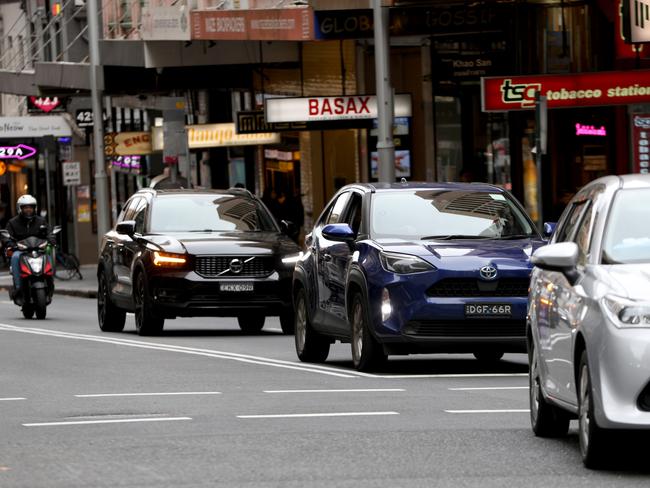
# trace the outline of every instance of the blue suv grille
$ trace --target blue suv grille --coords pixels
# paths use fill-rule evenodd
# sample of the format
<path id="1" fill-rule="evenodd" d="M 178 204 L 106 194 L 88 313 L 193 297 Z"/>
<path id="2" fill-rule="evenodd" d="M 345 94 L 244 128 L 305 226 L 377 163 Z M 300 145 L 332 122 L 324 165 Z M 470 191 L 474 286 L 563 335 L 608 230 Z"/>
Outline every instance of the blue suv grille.
<path id="1" fill-rule="evenodd" d="M 274 269 L 274 261 L 272 257 L 232 256 L 198 256 L 196 259 L 195 269 L 196 273 L 204 277 L 212 278 L 217 277 L 265 277 L 270 275 Z M 243 264 L 242 270 L 238 273 L 233 273 L 230 269 L 230 264 L 233 259 L 239 259 Z"/>
<path id="2" fill-rule="evenodd" d="M 525 337 L 525 320 L 503 320 L 481 319 L 476 320 L 438 321 L 433 320 L 409 321 L 405 326 L 403 330 L 405 335 L 414 335 L 432 337 L 442 337 L 447 338 L 454 337 L 458 338 L 505 337 Z"/>
<path id="3" fill-rule="evenodd" d="M 427 295 L 433 297 L 528 297 L 529 278 L 504 278 L 490 282 L 477 280 L 472 278 L 447 278 L 439 281 L 432 286 L 427 291 Z"/>

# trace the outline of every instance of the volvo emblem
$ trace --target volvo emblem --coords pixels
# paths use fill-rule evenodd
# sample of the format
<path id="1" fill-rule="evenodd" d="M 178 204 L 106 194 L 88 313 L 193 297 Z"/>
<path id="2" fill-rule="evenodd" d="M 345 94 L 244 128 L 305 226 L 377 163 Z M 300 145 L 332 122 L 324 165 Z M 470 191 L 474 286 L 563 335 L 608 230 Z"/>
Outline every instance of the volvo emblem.
<path id="1" fill-rule="evenodd" d="M 486 265 L 486 266 L 481 267 L 479 271 L 481 278 L 485 279 L 486 280 L 492 280 L 496 278 L 497 276 L 497 270 L 494 266 L 490 265 Z"/>
<path id="2" fill-rule="evenodd" d="M 244 265 L 244 264 L 240 259 L 236 258 L 230 261 L 229 265 L 230 271 L 234 274 L 238 274 L 242 272 Z"/>

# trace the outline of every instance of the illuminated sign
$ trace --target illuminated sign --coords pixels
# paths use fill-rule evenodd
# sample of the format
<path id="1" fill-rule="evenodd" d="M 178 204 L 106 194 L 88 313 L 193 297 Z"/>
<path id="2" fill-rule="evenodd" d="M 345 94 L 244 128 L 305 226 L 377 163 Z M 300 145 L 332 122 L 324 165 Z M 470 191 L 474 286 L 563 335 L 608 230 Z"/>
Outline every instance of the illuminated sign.
<path id="1" fill-rule="evenodd" d="M 21 160 L 29 158 L 35 155 L 37 151 L 33 147 L 22 144 L 15 146 L 0 146 L 0 158 L 9 159 L 16 159 Z"/>
<path id="2" fill-rule="evenodd" d="M 577 136 L 606 136 L 607 134 L 606 128 L 603 125 L 598 128 L 592 125 L 584 125 L 577 122 L 575 126 Z"/>
<path id="3" fill-rule="evenodd" d="M 281 98 L 266 99 L 265 104 L 266 121 L 271 123 L 292 122 L 304 122 L 328 120 L 345 120 L 376 119 L 378 115 L 376 96 L 364 95 L 356 95 L 354 96 L 320 97 Z M 411 117 L 411 97 L 407 93 L 394 96 L 394 117 Z"/>
<path id="4" fill-rule="evenodd" d="M 650 173 L 650 114 L 635 114 L 632 118 L 633 122 L 632 127 L 633 151 L 633 172 L 637 173 L 646 174 Z"/>
<path id="5" fill-rule="evenodd" d="M 192 149 L 216 147 L 226 147 L 256 145 L 276 144 L 280 142 L 280 133 L 274 133 L 237 134 L 236 131 L 235 123 L 222 123 L 218 124 L 206 124 L 186 126 L 188 142 L 188 147 Z M 163 150 L 164 144 L 163 127 L 153 127 L 152 130 L 154 152 Z"/>
<path id="6" fill-rule="evenodd" d="M 119 156 L 111 160 L 110 164 L 114 169 L 118 171 L 131 173 L 136 174 L 142 174 L 142 156 L 138 155 L 131 155 L 129 156 Z"/>
<path id="7" fill-rule="evenodd" d="M 65 99 L 57 97 L 42 97 L 30 96 L 27 98 L 28 104 L 28 112 L 35 113 L 65 112 Z"/>
<path id="8" fill-rule="evenodd" d="M 501 77 L 485 77 L 481 79 L 482 99 L 482 107 L 485 112 L 535 109 L 535 94 L 537 90 L 547 97 L 548 108 L 566 108 L 592 106 L 650 103 L 650 70 L 634 70 L 632 71 L 585 73 L 565 75 L 536 75 Z"/>

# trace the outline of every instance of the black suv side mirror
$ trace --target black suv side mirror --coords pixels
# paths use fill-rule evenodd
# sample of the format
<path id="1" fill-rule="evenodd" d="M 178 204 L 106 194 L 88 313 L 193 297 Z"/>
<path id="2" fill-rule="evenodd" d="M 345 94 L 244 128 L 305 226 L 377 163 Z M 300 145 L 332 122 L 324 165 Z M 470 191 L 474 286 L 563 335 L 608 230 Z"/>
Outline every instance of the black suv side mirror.
<path id="1" fill-rule="evenodd" d="M 136 223 L 132 220 L 129 220 L 118 223 L 116 227 L 116 232 L 119 234 L 127 235 L 131 237 L 135 234 L 135 227 Z"/>

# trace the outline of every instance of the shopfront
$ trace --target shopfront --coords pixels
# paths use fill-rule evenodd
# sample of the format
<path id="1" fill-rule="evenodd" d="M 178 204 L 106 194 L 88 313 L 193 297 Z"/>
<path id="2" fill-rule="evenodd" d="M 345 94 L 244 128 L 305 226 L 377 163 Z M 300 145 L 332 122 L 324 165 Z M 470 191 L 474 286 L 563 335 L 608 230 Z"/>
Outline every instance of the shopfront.
<path id="1" fill-rule="evenodd" d="M 517 139 L 511 138 L 510 147 L 519 152 L 523 165 L 524 203 L 534 219 L 538 211 L 534 193 L 538 183 L 533 151 L 535 144 L 534 112 L 537 92 L 546 97 L 548 109 L 547 154 L 543 157 L 542 186 L 544 219 L 556 219 L 568 201 L 578 189 L 593 179 L 609 174 L 620 174 L 647 169 L 650 162 L 650 142 L 644 142 L 649 136 L 647 131 L 646 104 L 650 102 L 650 70 L 588 73 L 564 75 L 539 75 L 483 78 L 482 83 L 483 111 L 508 113 L 527 123 Z"/>

